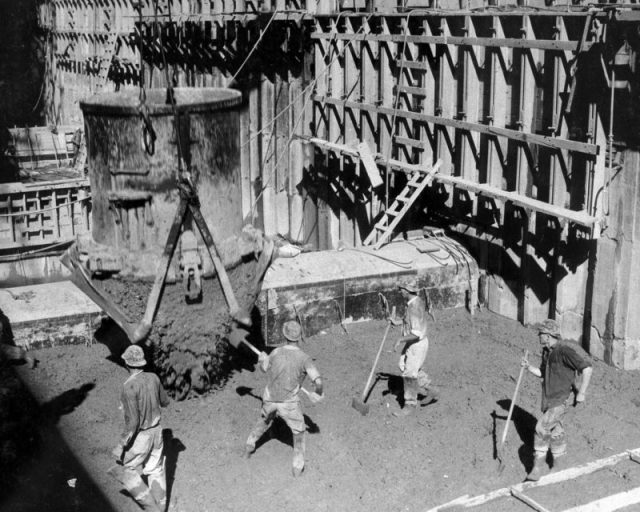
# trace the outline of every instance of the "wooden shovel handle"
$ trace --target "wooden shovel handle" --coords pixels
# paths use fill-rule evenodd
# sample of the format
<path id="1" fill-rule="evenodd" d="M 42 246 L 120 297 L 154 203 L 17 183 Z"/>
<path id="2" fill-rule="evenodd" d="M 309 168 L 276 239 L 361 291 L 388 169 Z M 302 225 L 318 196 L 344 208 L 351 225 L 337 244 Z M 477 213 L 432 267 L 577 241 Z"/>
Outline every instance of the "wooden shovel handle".
<path id="1" fill-rule="evenodd" d="M 374 373 L 384 345 L 390 328 L 392 324 L 389 317 L 383 338 L 380 345 L 374 362 L 369 375 L 367 382 L 363 391 L 362 399 L 363 403 L 367 395 L 372 378 Z M 395 317 L 396 309 L 394 305 L 392 312 L 391 318 Z"/>
<path id="2" fill-rule="evenodd" d="M 521 366 L 520 371 L 513 396 L 511 402 L 502 436 L 500 443 L 501 447 L 505 442 L 512 415 L 515 405 L 516 399 L 518 395 L 525 368 L 524 366 Z M 526 359 L 528 356 L 528 350 L 525 350 L 524 358 Z"/>

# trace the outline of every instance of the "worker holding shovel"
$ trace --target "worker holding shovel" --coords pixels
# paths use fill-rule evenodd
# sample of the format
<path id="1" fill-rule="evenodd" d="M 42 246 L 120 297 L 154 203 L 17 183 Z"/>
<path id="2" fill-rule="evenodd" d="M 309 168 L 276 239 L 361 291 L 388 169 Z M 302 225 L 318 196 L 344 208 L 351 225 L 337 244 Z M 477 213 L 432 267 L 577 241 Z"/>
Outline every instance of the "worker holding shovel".
<path id="1" fill-rule="evenodd" d="M 537 368 L 529 364 L 527 357 L 522 358 L 521 365 L 534 375 L 542 379 L 542 400 L 541 409 L 543 414 L 537 422 L 534 435 L 534 465 L 526 480 L 536 481 L 540 479 L 544 470 L 547 453 L 550 449 L 553 459 L 553 468 L 557 471 L 561 466 L 563 457 L 566 453 L 566 434 L 563 427 L 563 420 L 569 404 L 572 389 L 576 389 L 574 407 L 583 403 L 592 372 L 592 359 L 578 344 L 562 341 L 559 326 L 555 320 L 548 319 L 538 325 L 539 339 L 543 349 L 541 366 Z M 579 377 L 579 385 L 575 387 L 576 373 Z"/>
<path id="2" fill-rule="evenodd" d="M 313 404 L 319 402 L 324 398 L 321 377 L 311 358 L 297 346 L 302 337 L 302 330 L 300 324 L 294 321 L 288 321 L 283 326 L 282 332 L 288 343 L 277 348 L 269 355 L 261 351 L 259 357 L 259 365 L 262 371 L 267 372 L 268 380 L 262 396 L 263 403 L 260 417 L 246 441 L 245 455 L 248 459 L 255 450 L 257 442 L 269 428 L 276 416 L 280 417 L 293 432 L 293 458 L 292 471 L 294 476 L 299 476 L 304 468 L 306 426 L 299 398 L 300 390 L 307 391 L 301 386 L 307 376 L 315 384 L 315 392 L 306 392 Z"/>
<path id="3" fill-rule="evenodd" d="M 423 394 L 429 403 L 438 399 L 434 389 L 430 389 L 431 380 L 422 368 L 426 358 L 429 346 L 429 341 L 427 335 L 427 309 L 425 300 L 419 296 L 419 290 L 414 285 L 400 285 L 399 287 L 407 303 L 405 315 L 403 319 L 390 318 L 393 325 L 403 325 L 403 337 L 398 340 L 393 348 L 395 352 L 404 343 L 399 363 L 399 367 L 402 372 L 403 382 L 404 402 L 402 410 L 393 414 L 396 416 L 409 416 L 417 409 L 419 391 Z"/>

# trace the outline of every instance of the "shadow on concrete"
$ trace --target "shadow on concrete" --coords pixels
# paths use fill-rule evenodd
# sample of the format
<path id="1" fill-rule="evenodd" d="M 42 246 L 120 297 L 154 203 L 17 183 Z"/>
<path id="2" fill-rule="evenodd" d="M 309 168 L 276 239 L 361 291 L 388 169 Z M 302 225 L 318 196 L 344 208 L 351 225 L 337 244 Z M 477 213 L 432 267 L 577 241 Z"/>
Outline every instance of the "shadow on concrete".
<path id="1" fill-rule="evenodd" d="M 0 509 L 15 512 L 39 512 L 45 510 L 71 512 L 90 510 L 97 512 L 116 512 L 98 487 L 91 479 L 80 461 L 76 458 L 55 426 L 60 417 L 72 411 L 82 402 L 93 385 L 85 385 L 62 394 L 40 407 L 12 367 L 0 367 L 0 475 Z"/>
<path id="2" fill-rule="evenodd" d="M 533 465 L 533 445 L 535 428 L 537 421 L 536 417 L 527 411 L 516 405 L 513 410 L 512 417 L 513 426 L 522 443 L 518 450 L 519 458 L 528 473 Z M 508 411 L 511 405 L 511 399 L 503 399 L 496 402 L 505 412 L 504 416 L 497 414 L 494 410 L 494 458 L 497 457 L 497 446 L 503 434 L 504 426 L 504 422 L 501 422 L 501 426 L 498 432 L 496 419 L 506 420 Z"/>

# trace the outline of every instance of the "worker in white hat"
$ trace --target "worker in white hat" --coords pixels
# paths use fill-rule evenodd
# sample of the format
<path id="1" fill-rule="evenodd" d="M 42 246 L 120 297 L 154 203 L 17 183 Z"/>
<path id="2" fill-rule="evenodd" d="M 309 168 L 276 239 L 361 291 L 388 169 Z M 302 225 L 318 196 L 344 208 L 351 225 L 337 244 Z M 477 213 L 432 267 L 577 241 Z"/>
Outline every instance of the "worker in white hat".
<path id="1" fill-rule="evenodd" d="M 260 417 L 246 441 L 245 455 L 248 459 L 255 450 L 256 443 L 269 428 L 277 415 L 284 420 L 293 433 L 293 456 L 292 471 L 294 476 L 299 476 L 304 468 L 306 426 L 299 397 L 302 384 L 307 376 L 314 383 L 315 391 L 308 394 L 313 403 L 323 400 L 323 389 L 321 377 L 311 358 L 297 346 L 302 337 L 301 325 L 294 321 L 286 321 L 281 332 L 288 343 L 273 350 L 269 356 L 263 351 L 259 357 L 259 365 L 262 371 L 267 373 L 268 381 L 262 396 L 263 403 Z"/>
<path id="2" fill-rule="evenodd" d="M 161 407 L 166 407 L 169 403 L 168 397 L 157 375 L 143 370 L 147 363 L 142 349 L 139 345 L 131 345 L 121 354 L 130 374 L 124 383 L 121 398 L 121 405 L 124 413 L 125 429 L 120 440 L 113 453 L 117 460 L 124 468 L 118 476 L 110 470 L 145 511 L 164 512 L 166 508 L 166 480 L 164 462 L 162 429 L 160 424 L 161 416 Z M 141 475 L 147 475 L 148 486 L 142 479 Z"/>
<path id="3" fill-rule="evenodd" d="M 430 388 L 431 381 L 426 373 L 422 368 L 426 359 L 429 346 L 429 341 L 427 335 L 427 309 L 425 300 L 419 296 L 419 290 L 414 284 L 403 284 L 399 286 L 404 299 L 408 302 L 403 319 L 390 319 L 394 325 L 403 325 L 402 337 L 395 343 L 394 352 L 402 346 L 402 354 L 399 361 L 399 367 L 402 373 L 403 383 L 403 397 L 404 401 L 402 409 L 393 415 L 397 416 L 407 416 L 413 413 L 417 408 L 419 392 L 427 401 L 422 404 L 424 405 L 438 399 L 435 389 Z"/>

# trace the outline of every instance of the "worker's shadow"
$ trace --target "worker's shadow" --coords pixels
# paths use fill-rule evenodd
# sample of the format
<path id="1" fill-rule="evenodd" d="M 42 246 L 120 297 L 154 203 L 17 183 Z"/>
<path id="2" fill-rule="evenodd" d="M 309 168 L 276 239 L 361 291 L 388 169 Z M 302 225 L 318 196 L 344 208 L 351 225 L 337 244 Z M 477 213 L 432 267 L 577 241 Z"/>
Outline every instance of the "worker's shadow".
<path id="1" fill-rule="evenodd" d="M 89 382 L 79 387 L 68 390 L 45 403 L 41 407 L 41 413 L 44 420 L 52 424 L 56 424 L 63 415 L 69 414 L 75 410 L 86 398 L 91 390 L 95 388 L 95 383 Z"/>
<path id="2" fill-rule="evenodd" d="M 366 400 L 376 386 L 379 381 L 386 381 L 387 385 L 386 389 L 382 391 L 382 396 L 393 395 L 400 406 L 404 406 L 404 388 L 402 376 L 382 372 L 378 372 L 366 398 L 364 399 Z"/>
<path id="3" fill-rule="evenodd" d="M 179 453 L 187 449 L 180 439 L 173 437 L 173 433 L 172 429 L 163 429 L 162 433 L 163 438 L 165 461 L 166 490 L 167 494 L 167 503 L 171 502 L 170 501 L 173 484 L 175 480 L 175 475 L 178 462 Z"/>
<path id="4" fill-rule="evenodd" d="M 533 450 L 532 452 L 535 428 L 537 420 L 534 415 L 516 405 L 513 410 L 511 419 L 516 432 L 522 443 L 518 451 L 519 458 L 527 472 L 533 467 Z M 511 399 L 502 399 L 496 402 L 499 407 L 504 411 L 504 415 L 500 414 L 494 410 L 492 413 L 493 423 L 494 451 L 494 458 L 498 458 L 498 445 L 504 429 L 504 420 L 506 420 L 511 403 Z M 501 420 L 499 424 L 496 420 Z"/>
<path id="5" fill-rule="evenodd" d="M 293 438 L 291 430 L 281 418 L 276 417 L 273 421 L 270 427 L 256 444 L 256 450 L 271 439 L 275 439 L 292 447 L 293 445 Z M 316 434 L 320 432 L 320 428 L 308 415 L 303 414 L 307 433 L 312 434 Z M 240 396 L 250 396 L 258 400 L 262 401 L 261 397 L 255 394 L 252 388 L 245 386 L 240 386 L 236 388 L 236 393 Z"/>

